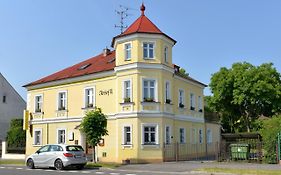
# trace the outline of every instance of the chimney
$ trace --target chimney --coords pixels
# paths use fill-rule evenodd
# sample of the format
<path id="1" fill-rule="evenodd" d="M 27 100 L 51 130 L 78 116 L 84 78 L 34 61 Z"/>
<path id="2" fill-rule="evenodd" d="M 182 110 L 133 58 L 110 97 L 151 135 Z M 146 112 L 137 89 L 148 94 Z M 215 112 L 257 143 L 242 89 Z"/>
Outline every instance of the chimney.
<path id="1" fill-rule="evenodd" d="M 104 50 L 103 48 L 103 55 L 104 57 L 108 55 L 110 53 L 110 49 L 108 49 L 107 46 Z"/>

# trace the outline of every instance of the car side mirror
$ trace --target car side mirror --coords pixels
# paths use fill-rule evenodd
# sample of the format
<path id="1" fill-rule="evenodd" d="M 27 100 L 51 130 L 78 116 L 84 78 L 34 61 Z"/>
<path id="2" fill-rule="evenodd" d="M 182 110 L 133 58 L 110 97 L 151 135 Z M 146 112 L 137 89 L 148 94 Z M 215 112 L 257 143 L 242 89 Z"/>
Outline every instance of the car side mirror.
<path id="1" fill-rule="evenodd" d="M 34 153 L 38 154 L 40 153 L 40 152 L 39 150 Z"/>

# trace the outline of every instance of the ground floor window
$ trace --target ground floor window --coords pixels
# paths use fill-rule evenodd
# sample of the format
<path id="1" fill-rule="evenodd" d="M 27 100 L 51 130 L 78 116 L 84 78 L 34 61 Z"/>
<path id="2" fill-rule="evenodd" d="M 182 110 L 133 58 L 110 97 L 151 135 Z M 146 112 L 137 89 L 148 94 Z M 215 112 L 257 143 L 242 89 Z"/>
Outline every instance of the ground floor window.
<path id="1" fill-rule="evenodd" d="M 165 129 L 165 144 L 171 144 L 171 127 L 170 126 L 166 126 Z"/>
<path id="2" fill-rule="evenodd" d="M 143 125 L 143 144 L 146 145 L 154 145 L 158 144 L 158 125 L 152 124 L 147 124 Z"/>
<path id="3" fill-rule="evenodd" d="M 42 145 L 42 129 L 34 129 L 34 145 Z"/>
<path id="4" fill-rule="evenodd" d="M 123 135 L 124 133 L 123 137 L 124 135 L 123 140 L 123 144 L 126 145 L 131 145 L 132 143 L 132 131 L 131 126 L 124 126 L 123 130 L 124 129 Z"/>
<path id="5" fill-rule="evenodd" d="M 66 130 L 64 129 L 58 129 L 57 131 L 57 135 L 58 141 L 57 139 L 58 144 L 65 144 L 66 142 L 66 137 L 65 139 L 66 134 Z"/>
<path id="6" fill-rule="evenodd" d="M 212 143 L 212 133 L 211 129 L 207 129 L 207 131 L 206 135 L 207 139 L 206 138 L 207 142 L 208 143 Z"/>
<path id="7" fill-rule="evenodd" d="M 181 128 L 179 129 L 180 137 L 180 143 L 185 143 L 185 128 Z"/>

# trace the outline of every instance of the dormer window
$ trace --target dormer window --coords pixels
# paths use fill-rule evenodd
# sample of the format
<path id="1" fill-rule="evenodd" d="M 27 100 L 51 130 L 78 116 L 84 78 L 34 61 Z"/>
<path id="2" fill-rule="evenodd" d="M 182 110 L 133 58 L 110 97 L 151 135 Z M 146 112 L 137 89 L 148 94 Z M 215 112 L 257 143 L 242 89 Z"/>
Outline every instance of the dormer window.
<path id="1" fill-rule="evenodd" d="M 143 44 L 143 55 L 144 59 L 154 59 L 154 43 L 150 42 L 146 42 L 144 43 Z"/>
<path id="2" fill-rule="evenodd" d="M 125 60 L 131 60 L 131 47 L 132 49 L 131 43 L 127 43 L 126 45 L 125 43 Z"/>

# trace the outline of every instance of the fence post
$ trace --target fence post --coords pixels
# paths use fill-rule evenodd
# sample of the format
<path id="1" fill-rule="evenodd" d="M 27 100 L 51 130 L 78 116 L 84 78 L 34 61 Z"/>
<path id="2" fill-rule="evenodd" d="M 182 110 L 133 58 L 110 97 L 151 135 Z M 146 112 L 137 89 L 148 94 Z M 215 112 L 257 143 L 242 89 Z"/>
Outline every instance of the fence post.
<path id="1" fill-rule="evenodd" d="M 6 151 L 6 142 L 4 141 L 2 141 L 2 158 L 5 157 Z"/>
<path id="2" fill-rule="evenodd" d="M 165 142 L 163 142 L 163 162 L 165 162 Z"/>
<path id="3" fill-rule="evenodd" d="M 179 157 L 178 152 L 178 148 L 179 150 L 178 146 L 178 142 L 176 142 L 175 145 L 175 150 L 176 160 L 177 163 L 178 159 L 178 155 Z"/>

